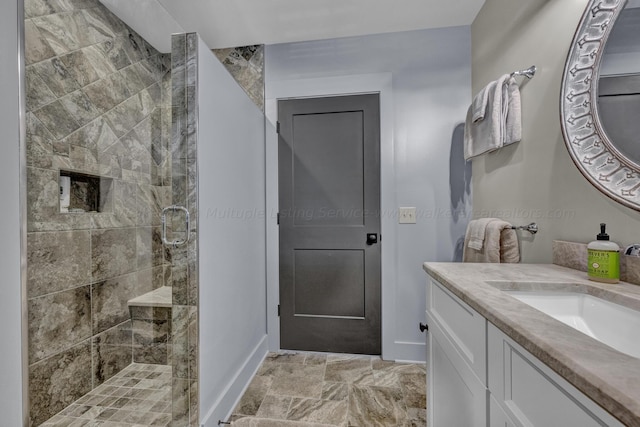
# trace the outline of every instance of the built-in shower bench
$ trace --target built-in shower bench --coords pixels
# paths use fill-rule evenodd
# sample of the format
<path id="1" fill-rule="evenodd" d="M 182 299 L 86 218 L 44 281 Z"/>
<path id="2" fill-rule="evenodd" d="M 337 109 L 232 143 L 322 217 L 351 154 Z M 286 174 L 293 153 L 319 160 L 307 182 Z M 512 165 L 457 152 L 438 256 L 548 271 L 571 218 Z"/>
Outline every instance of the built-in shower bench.
<path id="1" fill-rule="evenodd" d="M 172 287 L 164 286 L 129 300 L 128 305 L 132 322 L 133 342 L 133 360 L 137 363 L 171 364 L 171 327 Z"/>

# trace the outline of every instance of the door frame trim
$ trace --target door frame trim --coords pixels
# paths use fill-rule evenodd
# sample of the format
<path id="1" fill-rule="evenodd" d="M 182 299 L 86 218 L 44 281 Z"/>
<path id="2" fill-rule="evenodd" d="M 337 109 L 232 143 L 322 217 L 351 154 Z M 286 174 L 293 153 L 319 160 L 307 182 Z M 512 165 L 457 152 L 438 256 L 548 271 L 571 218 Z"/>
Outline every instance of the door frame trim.
<path id="1" fill-rule="evenodd" d="M 376 73 L 321 78 L 289 80 L 269 82 L 265 85 L 265 133 L 266 155 L 265 162 L 266 184 L 266 234 L 267 330 L 270 351 L 280 351 L 280 326 L 277 308 L 279 301 L 279 233 L 276 217 L 278 210 L 278 136 L 276 132 L 277 114 L 277 103 L 280 99 L 352 95 L 374 93 L 380 94 L 380 149 L 381 153 L 380 176 L 381 234 L 383 238 L 381 250 L 381 315 L 382 355 L 383 359 L 394 360 L 398 357 L 394 350 L 396 325 L 395 306 L 396 250 L 397 234 L 394 213 L 396 208 L 395 179 L 395 159 L 393 135 L 394 123 L 394 111 L 392 81 L 392 73 Z"/>

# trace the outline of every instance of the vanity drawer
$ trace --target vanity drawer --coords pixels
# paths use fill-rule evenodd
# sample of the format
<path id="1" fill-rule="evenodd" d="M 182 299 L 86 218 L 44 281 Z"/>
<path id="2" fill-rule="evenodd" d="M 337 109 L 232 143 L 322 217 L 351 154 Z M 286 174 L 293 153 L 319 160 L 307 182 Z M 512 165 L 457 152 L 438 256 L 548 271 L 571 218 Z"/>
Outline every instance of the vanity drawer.
<path id="1" fill-rule="evenodd" d="M 429 276 L 427 290 L 427 320 L 429 324 L 436 323 L 451 342 L 460 356 L 472 369 L 484 386 L 487 384 L 486 362 L 486 331 L 487 323 L 486 319 L 435 280 Z"/>
<path id="2" fill-rule="evenodd" d="M 509 419 L 516 421 L 516 425 L 537 426 L 624 427 L 621 423 L 527 351 L 489 322 L 488 333 L 489 365 L 488 370 L 489 389 L 498 406 L 502 409 Z M 501 423 L 492 425 L 503 427 Z"/>

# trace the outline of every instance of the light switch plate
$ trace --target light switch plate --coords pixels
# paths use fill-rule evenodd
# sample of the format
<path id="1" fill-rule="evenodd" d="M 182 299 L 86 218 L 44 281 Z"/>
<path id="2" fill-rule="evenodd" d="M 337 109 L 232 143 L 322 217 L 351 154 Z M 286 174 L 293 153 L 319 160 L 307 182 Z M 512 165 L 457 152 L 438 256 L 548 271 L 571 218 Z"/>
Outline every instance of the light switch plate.
<path id="1" fill-rule="evenodd" d="M 416 222 L 416 207 L 399 207 L 399 223 L 402 224 L 415 224 Z"/>

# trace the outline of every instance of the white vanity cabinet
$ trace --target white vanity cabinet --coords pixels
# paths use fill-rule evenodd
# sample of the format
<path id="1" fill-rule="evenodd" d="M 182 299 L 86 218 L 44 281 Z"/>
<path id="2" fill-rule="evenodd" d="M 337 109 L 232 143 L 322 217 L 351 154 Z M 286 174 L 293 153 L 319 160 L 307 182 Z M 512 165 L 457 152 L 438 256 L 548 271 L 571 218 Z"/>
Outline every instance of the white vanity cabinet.
<path id="1" fill-rule="evenodd" d="M 430 276 L 427 285 L 427 397 L 428 426 L 433 427 L 463 426 L 468 427 L 488 426 L 493 427 L 584 427 L 595 426 L 624 427 L 620 422 L 519 345 Z"/>
<path id="2" fill-rule="evenodd" d="M 427 380 L 428 386 L 427 423 L 430 427 L 449 426 L 482 427 L 486 426 L 487 409 L 486 344 L 486 329 L 487 321 L 474 310 L 455 296 L 436 281 L 430 278 L 427 290 L 427 321 L 428 327 L 427 340 Z"/>
<path id="3" fill-rule="evenodd" d="M 500 407 L 496 409 L 495 424 L 492 419 L 493 412 L 490 413 L 490 426 L 540 426 L 595 427 L 607 426 L 612 427 L 623 427 L 621 423 L 607 412 L 498 329 L 489 322 L 487 346 L 488 354 L 488 385 L 492 400 Z M 502 422 L 503 417 L 507 417 L 508 422 Z M 502 410 L 502 416 L 497 410 Z"/>

